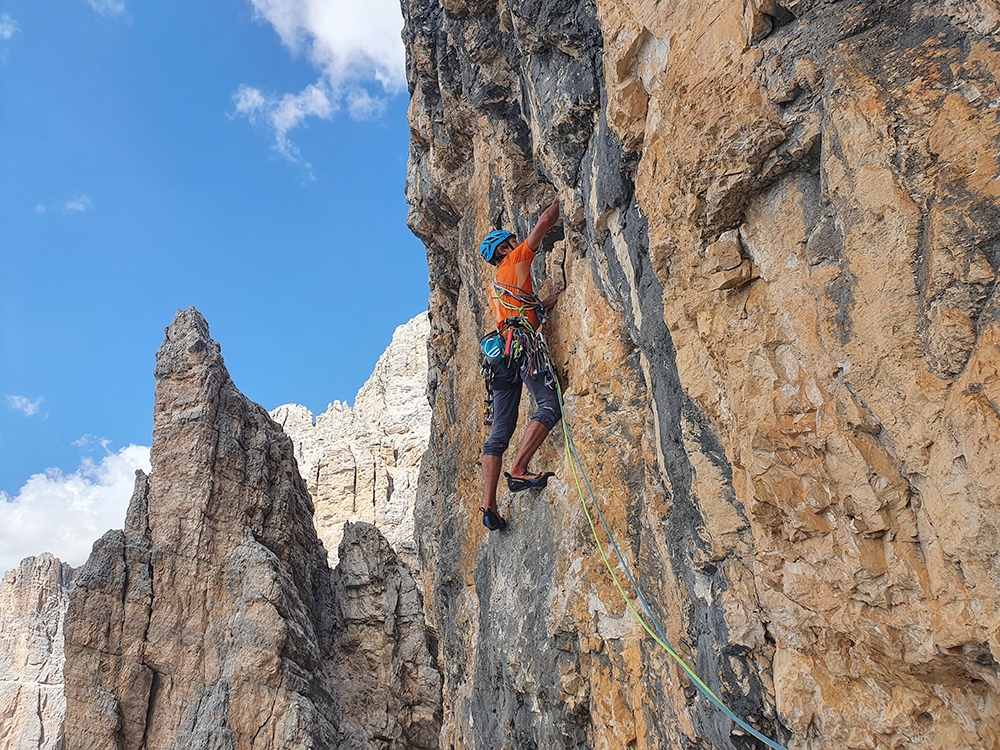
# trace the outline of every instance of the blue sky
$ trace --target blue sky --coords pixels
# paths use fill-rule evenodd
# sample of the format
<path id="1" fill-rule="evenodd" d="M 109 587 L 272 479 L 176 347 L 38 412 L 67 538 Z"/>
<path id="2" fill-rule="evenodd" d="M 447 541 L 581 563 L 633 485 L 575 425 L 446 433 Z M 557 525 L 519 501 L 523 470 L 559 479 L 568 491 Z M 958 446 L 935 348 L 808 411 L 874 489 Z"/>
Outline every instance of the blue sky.
<path id="1" fill-rule="evenodd" d="M 33 535 L 17 531 L 36 515 L 50 516 L 94 490 L 83 511 L 112 519 L 123 513 L 101 488 L 116 486 L 142 456 L 128 446 L 149 446 L 151 439 L 154 354 L 176 309 L 194 305 L 206 316 L 238 388 L 268 409 L 293 401 L 320 413 L 331 400 L 352 401 L 397 327 L 426 308 L 428 295 L 425 250 L 406 228 L 404 190 L 408 135 L 397 0 L 216 0 L 204 3 L 141 3 L 134 0 L 0 0 L 0 493 L 0 572 L 18 555 L 38 553 Z"/>

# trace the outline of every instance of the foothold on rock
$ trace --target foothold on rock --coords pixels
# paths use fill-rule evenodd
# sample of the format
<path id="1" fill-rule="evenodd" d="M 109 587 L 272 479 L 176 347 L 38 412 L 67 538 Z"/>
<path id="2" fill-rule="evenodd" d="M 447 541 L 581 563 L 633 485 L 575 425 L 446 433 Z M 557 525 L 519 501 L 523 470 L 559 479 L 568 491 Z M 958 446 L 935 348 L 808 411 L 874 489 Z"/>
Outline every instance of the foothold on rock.
<path id="1" fill-rule="evenodd" d="M 737 228 L 723 233 L 716 242 L 710 244 L 706 250 L 703 270 L 708 273 L 714 273 L 734 269 L 743 262 L 742 251 L 742 246 Z"/>

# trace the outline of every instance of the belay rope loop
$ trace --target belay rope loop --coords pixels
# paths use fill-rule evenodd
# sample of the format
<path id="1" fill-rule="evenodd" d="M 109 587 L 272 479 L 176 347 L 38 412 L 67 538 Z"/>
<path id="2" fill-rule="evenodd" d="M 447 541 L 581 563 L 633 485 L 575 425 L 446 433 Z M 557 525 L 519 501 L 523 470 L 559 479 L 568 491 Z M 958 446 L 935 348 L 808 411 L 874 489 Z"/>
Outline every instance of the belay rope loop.
<path id="1" fill-rule="evenodd" d="M 537 295 L 513 284 L 502 282 L 494 277 L 494 299 L 498 301 L 499 305 L 512 313 L 512 317 L 526 319 L 528 311 L 534 311 L 540 321 L 547 319 L 546 310 Z"/>
<path id="2" fill-rule="evenodd" d="M 783 746 L 768 738 L 739 718 L 695 673 L 672 647 L 657 619 L 653 614 L 630 570 L 603 515 L 592 488 L 587 478 L 567 425 L 562 390 L 556 377 L 555 381 L 560 407 L 563 412 L 562 423 L 566 449 L 571 459 L 570 463 L 576 487 L 588 522 L 599 551 L 614 584 L 628 608 L 644 630 L 680 667 L 702 693 L 732 721 L 773 750 L 786 750 Z M 588 506 L 581 482 L 581 477 L 589 495 L 593 506 L 623 570 L 649 620 L 655 628 L 655 632 L 640 614 L 628 596 L 612 566 L 604 546 L 600 540 L 595 522 Z"/>

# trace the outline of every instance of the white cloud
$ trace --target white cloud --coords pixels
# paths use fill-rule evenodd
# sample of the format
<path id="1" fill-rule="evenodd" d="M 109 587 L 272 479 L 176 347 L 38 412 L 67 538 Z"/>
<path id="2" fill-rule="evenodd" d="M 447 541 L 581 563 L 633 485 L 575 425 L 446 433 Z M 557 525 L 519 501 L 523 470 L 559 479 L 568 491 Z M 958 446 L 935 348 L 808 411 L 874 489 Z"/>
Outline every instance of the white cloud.
<path id="1" fill-rule="evenodd" d="M 36 400 L 32 401 L 26 397 L 18 395 L 6 395 L 6 400 L 9 408 L 16 411 L 21 411 L 24 415 L 29 417 L 34 415 L 38 412 L 40 405 L 44 398 L 39 396 Z"/>
<path id="2" fill-rule="evenodd" d="M 353 119 L 362 121 L 376 119 L 384 114 L 388 100 L 384 98 L 372 97 L 366 89 L 357 89 L 352 91 L 347 95 L 348 111 Z"/>
<path id="3" fill-rule="evenodd" d="M 93 543 L 108 530 L 123 527 L 129 499 L 133 490 L 135 469 L 150 472 L 149 447 L 131 445 L 105 457 L 97 464 L 87 458 L 77 471 L 67 476 L 55 468 L 32 476 L 13 499 L 0 491 L 0 573 L 17 566 L 23 558 L 47 551 L 73 566 L 83 565 L 89 555 Z"/>
<path id="4" fill-rule="evenodd" d="M 107 438 L 102 438 L 89 434 L 87 434 L 76 440 L 72 441 L 73 445 L 80 448 L 88 448 L 92 446 L 98 446 L 106 452 L 109 452 L 109 448 L 112 442 Z"/>
<path id="5" fill-rule="evenodd" d="M 335 89 L 350 80 L 377 80 L 388 90 L 401 90 L 405 84 L 405 60 L 401 36 L 403 23 L 399 0 L 268 0 L 251 0 L 257 14 L 271 23 L 286 46 L 295 54 L 305 53 Z"/>
<path id="6" fill-rule="evenodd" d="M 262 126 L 274 134 L 276 150 L 291 161 L 301 161 L 298 150 L 288 137 L 288 132 L 297 127 L 309 116 L 314 116 L 329 120 L 335 111 L 335 105 L 321 86 L 311 85 L 297 95 L 286 94 L 280 98 L 263 94 L 260 90 L 244 85 L 233 96 L 237 115 L 247 117 L 253 124 Z"/>
<path id="7" fill-rule="evenodd" d="M 362 84 L 377 85 L 389 96 L 405 90 L 405 61 L 403 45 L 400 36 L 403 22 L 399 0 L 251 0 L 258 17 L 272 24 L 282 41 L 294 55 L 305 55 L 321 74 L 319 80 L 297 95 L 267 96 L 247 85 L 241 86 L 233 97 L 237 104 L 236 114 L 266 125 L 274 137 L 276 150 L 291 161 L 299 161 L 298 151 L 287 135 L 311 116 L 329 120 L 339 108 L 339 102 L 346 98 L 348 114 L 355 119 L 364 120 L 376 118 L 384 112 L 387 100 L 373 96 Z"/>
<path id="8" fill-rule="evenodd" d="M 68 199 L 51 201 L 48 205 L 41 203 L 35 205 L 34 212 L 38 215 L 42 215 L 51 211 L 56 213 L 69 214 L 80 214 L 90 212 L 93 208 L 93 200 L 87 195 L 83 194 L 79 194 Z"/>
<path id="9" fill-rule="evenodd" d="M 63 205 L 64 210 L 72 212 L 84 213 L 92 208 L 92 201 L 87 195 L 81 195 L 64 202 Z"/>
<path id="10" fill-rule="evenodd" d="M 243 84 L 232 97 L 237 106 L 237 114 L 249 117 L 251 120 L 255 120 L 258 114 L 267 109 L 268 103 L 268 99 L 257 89 Z"/>
<path id="11" fill-rule="evenodd" d="M 125 0 L 87 0 L 92 9 L 102 16 L 110 18 L 124 15 L 126 10 L 125 5 Z"/>
<path id="12" fill-rule="evenodd" d="M 8 40 L 12 38 L 14 34 L 20 30 L 18 25 L 6 12 L 0 16 L 0 39 L 4 40 Z"/>

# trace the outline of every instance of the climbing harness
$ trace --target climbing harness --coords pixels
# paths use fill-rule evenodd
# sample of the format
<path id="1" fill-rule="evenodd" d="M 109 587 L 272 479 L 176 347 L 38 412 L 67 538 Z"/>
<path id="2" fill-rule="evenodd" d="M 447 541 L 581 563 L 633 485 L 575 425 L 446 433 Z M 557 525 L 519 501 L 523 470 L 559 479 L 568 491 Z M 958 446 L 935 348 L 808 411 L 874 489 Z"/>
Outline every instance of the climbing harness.
<path id="1" fill-rule="evenodd" d="M 486 390 L 483 425 L 491 426 L 493 421 L 494 383 L 496 375 L 493 365 L 500 362 L 506 361 L 510 367 L 534 377 L 544 375 L 546 384 L 552 388 L 557 382 L 546 343 L 540 332 L 533 331 L 524 319 L 507 319 L 501 331 L 488 334 L 480 341 L 481 355 L 481 372 Z"/>
<path id="2" fill-rule="evenodd" d="M 545 373 L 547 385 L 553 386 L 556 380 L 547 348 L 540 332 L 541 326 L 548 317 L 546 308 L 537 295 L 517 286 L 494 279 L 494 299 L 499 305 L 510 313 L 503 322 L 498 332 L 506 343 L 505 354 L 510 362 L 519 361 L 525 356 L 529 373 L 534 377 Z M 528 313 L 533 313 L 538 322 L 537 329 L 532 323 Z"/>
<path id="3" fill-rule="evenodd" d="M 510 366 L 536 377 L 544 374 L 546 386 L 556 386 L 557 381 L 546 343 L 539 330 L 535 329 L 528 317 L 529 311 L 533 311 L 540 323 L 548 318 L 545 307 L 537 296 L 517 286 L 494 280 L 494 297 L 502 307 L 513 314 L 504 320 L 499 329 L 483 336 L 480 341 L 481 357 L 481 371 L 486 389 L 483 424 L 490 427 L 493 422 L 493 397 L 495 373 L 491 365 L 506 360 Z"/>
<path id="4" fill-rule="evenodd" d="M 566 449 L 571 458 L 571 468 L 583 509 L 599 551 L 614 584 L 628 608 L 644 630 L 680 667 L 704 695 L 732 721 L 773 750 L 786 750 L 783 746 L 768 738 L 739 718 L 695 673 L 672 647 L 657 619 L 653 614 L 627 564 L 604 517 L 585 472 L 570 433 L 565 415 L 565 407 L 561 386 L 556 378 L 556 385 L 560 408 L 564 411 L 562 423 Z M 621 566 L 655 632 L 640 614 L 628 596 L 608 557 L 606 550 L 599 537 L 594 519 L 588 506 L 581 482 L 581 478 L 596 512 Z"/>

